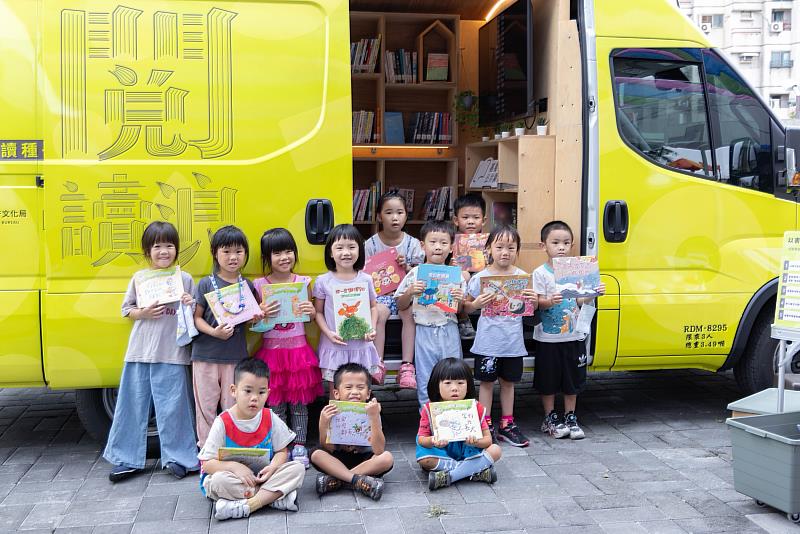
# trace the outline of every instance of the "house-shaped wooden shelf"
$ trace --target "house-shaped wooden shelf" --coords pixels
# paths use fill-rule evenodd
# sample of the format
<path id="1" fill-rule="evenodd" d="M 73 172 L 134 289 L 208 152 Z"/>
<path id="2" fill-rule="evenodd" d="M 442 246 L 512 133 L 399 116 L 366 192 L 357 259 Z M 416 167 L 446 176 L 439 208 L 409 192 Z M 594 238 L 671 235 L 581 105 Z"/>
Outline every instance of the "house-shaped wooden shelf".
<path id="1" fill-rule="evenodd" d="M 447 53 L 449 57 L 448 62 L 448 75 L 447 82 L 454 82 L 457 78 L 455 71 L 457 67 L 456 46 L 456 36 L 448 27 L 439 20 L 435 20 L 424 30 L 417 36 L 417 47 L 419 60 L 418 79 L 420 83 L 426 82 L 425 78 L 427 70 L 427 53 Z"/>

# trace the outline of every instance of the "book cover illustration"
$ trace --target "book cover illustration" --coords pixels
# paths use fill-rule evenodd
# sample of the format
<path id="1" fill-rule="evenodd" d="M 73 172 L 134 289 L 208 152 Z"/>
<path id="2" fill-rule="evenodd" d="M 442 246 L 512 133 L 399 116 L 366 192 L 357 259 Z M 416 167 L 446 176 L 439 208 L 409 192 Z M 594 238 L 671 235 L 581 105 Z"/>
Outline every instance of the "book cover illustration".
<path id="1" fill-rule="evenodd" d="M 273 302 L 277 300 L 280 304 L 278 316 L 265 318 L 257 323 L 251 330 L 258 332 L 264 332 L 272 329 L 277 325 L 299 322 L 310 322 L 310 315 L 300 312 L 299 306 L 301 302 L 308 300 L 304 282 L 292 282 L 290 283 L 265 284 L 261 287 L 262 301 L 266 303 Z"/>
<path id="2" fill-rule="evenodd" d="M 179 265 L 165 269 L 154 269 L 138 272 L 135 276 L 134 282 L 138 307 L 145 308 L 155 303 L 162 304 L 178 302 L 185 290 L 184 290 L 181 272 Z"/>
<path id="3" fill-rule="evenodd" d="M 368 416 L 366 412 L 366 403 L 330 400 L 329 404 L 337 406 L 339 413 L 333 417 L 330 424 L 327 438 L 328 443 L 342 445 L 370 446 L 371 428 Z"/>
<path id="4" fill-rule="evenodd" d="M 449 55 L 446 53 L 429 53 L 427 58 L 426 81 L 446 81 L 448 78 L 448 73 Z"/>
<path id="5" fill-rule="evenodd" d="M 371 257 L 365 264 L 364 270 L 368 275 L 372 277 L 377 295 L 383 295 L 392 294 L 400 284 L 401 278 L 405 273 L 404 269 L 397 263 L 398 251 L 393 247 Z"/>
<path id="6" fill-rule="evenodd" d="M 557 289 L 564 298 L 594 298 L 600 295 L 594 289 L 600 285 L 599 265 L 595 256 L 579 256 L 577 257 L 559 257 L 553 258 L 553 268 Z"/>
<path id="7" fill-rule="evenodd" d="M 220 288 L 221 302 L 217 295 L 217 291 L 212 290 L 204 295 L 209 306 L 218 324 L 227 324 L 234 326 L 250 320 L 256 315 L 262 312 L 247 282 L 243 280 L 241 283 L 236 283 Z M 241 297 L 243 297 L 244 307 L 240 310 Z"/>
<path id="8" fill-rule="evenodd" d="M 269 450 L 265 449 L 230 447 L 220 447 L 218 450 L 218 460 L 223 461 L 230 461 L 240 463 L 246 466 L 252 470 L 254 474 L 258 474 L 263 469 L 268 466 L 271 460 Z"/>
<path id="9" fill-rule="evenodd" d="M 456 401 L 430 402 L 431 427 L 435 441 L 464 441 L 469 437 L 480 439 L 483 435 L 475 400 L 471 399 Z"/>
<path id="10" fill-rule="evenodd" d="M 417 272 L 417 280 L 426 282 L 424 292 L 415 298 L 414 306 L 418 309 L 426 310 L 433 307 L 448 313 L 457 313 L 457 303 L 452 295 L 452 290 L 461 286 L 461 269 L 457 266 L 421 264 Z"/>
<path id="11" fill-rule="evenodd" d="M 489 234 L 482 233 L 480 234 L 457 234 L 454 245 L 453 253 L 453 257 L 457 265 L 463 270 L 470 272 L 479 272 L 487 267 L 487 259 L 485 249 Z"/>
<path id="12" fill-rule="evenodd" d="M 498 275 L 496 276 L 484 276 L 480 277 L 481 293 L 488 292 L 493 294 L 494 298 L 482 310 L 483 316 L 531 316 L 535 313 L 532 299 L 522 297 L 523 290 L 531 287 L 531 275 Z"/>
<path id="13" fill-rule="evenodd" d="M 369 298 L 369 290 L 366 282 L 355 282 L 347 285 L 335 285 L 333 289 L 333 303 L 335 315 L 336 331 L 343 340 L 363 340 L 366 334 L 372 330 L 372 323 Z"/>

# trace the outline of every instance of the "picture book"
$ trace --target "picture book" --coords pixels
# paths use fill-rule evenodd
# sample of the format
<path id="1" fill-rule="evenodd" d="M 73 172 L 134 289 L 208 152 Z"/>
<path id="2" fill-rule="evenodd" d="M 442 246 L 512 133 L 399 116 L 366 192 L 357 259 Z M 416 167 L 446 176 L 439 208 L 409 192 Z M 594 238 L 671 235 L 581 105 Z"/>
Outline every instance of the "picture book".
<path id="1" fill-rule="evenodd" d="M 328 443 L 342 445 L 370 446 L 371 427 L 366 411 L 366 403 L 330 400 L 329 404 L 337 406 L 339 413 L 332 418 L 327 437 Z"/>
<path id="2" fill-rule="evenodd" d="M 167 269 L 152 269 L 138 272 L 135 276 L 134 281 L 136 296 L 137 306 L 141 308 L 148 307 L 154 303 L 165 304 L 179 301 L 184 291 L 181 271 L 179 266 L 175 266 Z"/>
<path id="3" fill-rule="evenodd" d="M 600 285 L 599 265 L 595 256 L 579 256 L 577 257 L 559 257 L 553 258 L 553 268 L 557 289 L 564 298 L 593 298 L 600 295 L 594 289 Z"/>
<path id="4" fill-rule="evenodd" d="M 222 297 L 221 301 L 218 299 L 216 290 L 209 292 L 204 295 L 211 310 L 216 320 L 220 324 L 227 324 L 234 326 L 250 320 L 257 314 L 261 313 L 259 306 L 249 286 L 245 280 L 240 283 L 236 283 L 220 288 L 220 293 Z M 240 310 L 240 303 L 243 296 L 244 307 Z"/>
<path id="5" fill-rule="evenodd" d="M 398 251 L 393 247 L 371 257 L 366 263 L 363 271 L 372 277 L 377 295 L 383 295 L 392 294 L 398 287 L 402 278 L 405 274 L 405 270 L 397 263 Z"/>
<path id="6" fill-rule="evenodd" d="M 335 317 L 336 330 L 343 340 L 362 340 L 372 328 L 368 286 L 366 282 L 354 282 L 346 285 L 334 285 L 333 290 L 333 302 Z"/>
<path id="7" fill-rule="evenodd" d="M 295 282 L 291 283 L 265 284 L 261 287 L 262 298 L 262 302 L 269 303 L 277 300 L 280 304 L 278 316 L 266 318 L 258 322 L 251 330 L 258 332 L 264 332 L 272 329 L 277 325 L 298 322 L 310 322 L 310 315 L 299 312 L 299 306 L 301 302 L 308 300 L 308 296 L 305 286 L 302 282 Z"/>
<path id="8" fill-rule="evenodd" d="M 494 297 L 482 310 L 482 315 L 491 317 L 502 316 L 533 316 L 534 310 L 532 299 L 523 298 L 522 291 L 531 287 L 531 275 L 498 275 L 496 276 L 484 276 L 480 277 L 481 292 L 491 292 Z"/>
<path id="9" fill-rule="evenodd" d="M 480 439 L 483 435 L 476 405 L 476 401 L 472 399 L 464 399 L 466 400 L 454 401 L 433 402 L 429 403 L 430 410 L 431 424 L 434 440 L 439 441 L 445 440 L 449 442 L 456 441 L 464 441 L 470 436 Z"/>
<path id="10" fill-rule="evenodd" d="M 487 264 L 487 259 L 485 249 L 489 234 L 483 233 L 479 234 L 457 234 L 456 237 L 453 250 L 453 257 L 457 265 L 463 270 L 470 272 L 478 272 L 484 269 Z"/>
<path id="11" fill-rule="evenodd" d="M 263 469 L 269 465 L 271 459 L 269 449 L 229 447 L 220 447 L 218 450 L 218 460 L 223 461 L 230 461 L 240 463 L 250 468 L 254 474 L 258 474 Z"/>
<path id="12" fill-rule="evenodd" d="M 448 78 L 448 73 L 449 55 L 446 53 L 429 53 L 427 57 L 426 81 L 446 81 Z"/>
<path id="13" fill-rule="evenodd" d="M 390 112 L 388 111 L 384 113 L 385 131 L 385 142 L 388 144 L 405 144 L 405 139 L 403 117 L 401 112 Z"/>
<path id="14" fill-rule="evenodd" d="M 457 266 L 421 264 L 417 272 L 417 280 L 426 282 L 426 286 L 422 294 L 415 298 L 414 307 L 423 310 L 431 308 L 437 308 L 443 312 L 453 313 L 457 312 L 457 304 L 451 293 L 453 289 L 459 287 L 462 280 L 461 269 Z"/>

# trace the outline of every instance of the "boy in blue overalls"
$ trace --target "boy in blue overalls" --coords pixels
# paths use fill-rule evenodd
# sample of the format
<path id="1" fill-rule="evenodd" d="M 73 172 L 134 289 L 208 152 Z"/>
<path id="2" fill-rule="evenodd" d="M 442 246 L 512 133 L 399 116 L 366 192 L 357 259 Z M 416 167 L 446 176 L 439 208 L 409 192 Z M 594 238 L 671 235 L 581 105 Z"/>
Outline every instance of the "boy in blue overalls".
<path id="1" fill-rule="evenodd" d="M 262 360 L 247 358 L 237 364 L 234 371 L 234 383 L 230 387 L 231 394 L 235 399 L 235 405 L 216 417 L 203 448 L 198 456 L 201 462 L 201 488 L 204 494 L 215 501 L 215 517 L 219 520 L 246 517 L 258 509 L 268 505 L 276 509 L 297 511 L 296 491 L 302 484 L 306 468 L 300 463 L 288 460 L 287 446 L 294 441 L 295 435 L 278 416 L 272 413 L 265 405 L 268 395 L 268 368 Z M 217 459 L 220 447 L 267 449 L 269 464 L 256 473 L 242 463 Z"/>

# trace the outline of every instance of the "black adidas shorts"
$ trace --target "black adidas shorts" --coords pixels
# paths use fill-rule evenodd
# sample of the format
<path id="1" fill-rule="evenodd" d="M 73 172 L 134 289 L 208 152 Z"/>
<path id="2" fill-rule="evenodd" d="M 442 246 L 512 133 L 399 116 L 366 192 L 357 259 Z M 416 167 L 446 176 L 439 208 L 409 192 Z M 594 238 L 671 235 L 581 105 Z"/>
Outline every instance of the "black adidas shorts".
<path id="1" fill-rule="evenodd" d="M 535 389 L 542 395 L 551 395 L 559 393 L 570 395 L 579 394 L 585 388 L 587 375 L 587 360 L 584 340 L 552 343 L 538 342 L 536 347 L 534 376 L 533 383 Z"/>
<path id="2" fill-rule="evenodd" d="M 499 378 L 509 382 L 520 382 L 523 372 L 523 357 L 519 356 L 515 357 L 494 357 L 488 356 L 474 355 L 474 377 L 481 382 L 494 382 Z"/>

